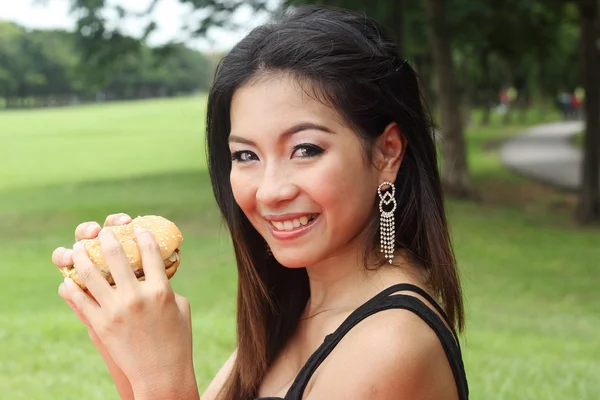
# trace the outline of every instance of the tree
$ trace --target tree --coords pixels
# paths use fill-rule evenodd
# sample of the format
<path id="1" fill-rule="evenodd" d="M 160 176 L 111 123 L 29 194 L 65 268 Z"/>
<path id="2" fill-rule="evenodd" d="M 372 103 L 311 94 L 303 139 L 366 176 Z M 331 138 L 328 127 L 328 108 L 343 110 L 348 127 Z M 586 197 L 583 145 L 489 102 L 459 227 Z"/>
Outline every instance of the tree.
<path id="1" fill-rule="evenodd" d="M 470 197 L 473 191 L 471 186 L 457 92 L 452 61 L 451 42 L 445 35 L 445 0 L 428 0 L 435 26 L 431 31 L 433 40 L 435 69 L 440 87 L 441 108 L 443 131 L 442 155 L 444 170 L 442 175 L 445 187 L 450 195 L 461 197 Z M 128 41 L 123 41 L 117 23 L 112 31 L 108 31 L 102 12 L 108 5 L 106 0 L 73 0 L 73 9 L 82 11 L 78 24 L 78 31 L 87 50 L 86 57 L 93 60 L 93 64 L 105 66 L 109 65 L 129 47 Z M 387 25 L 395 35 L 402 52 L 409 47 L 406 42 L 404 20 L 419 19 L 407 14 L 420 12 L 420 4 L 417 0 L 388 1 L 382 0 L 367 2 L 356 0 L 283 0 L 283 5 L 307 4 L 306 3 L 331 5 L 363 12 Z M 252 0 L 248 1 L 234 0 L 180 0 L 181 3 L 188 4 L 197 10 L 202 10 L 202 16 L 191 30 L 195 34 L 203 34 L 212 26 L 231 26 L 229 17 L 243 5 L 248 6 L 257 11 L 275 11 L 268 5 L 274 3 L 267 0 Z M 151 22 L 145 32 L 149 33 L 155 28 L 155 24 Z M 122 17 L 127 13 L 120 7 L 116 13 Z M 146 14 L 160 1 L 154 0 Z M 114 44 L 109 42 L 116 37 Z M 424 48 L 420 45 L 411 48 Z M 117 50 L 110 50 L 113 45 Z"/>
<path id="2" fill-rule="evenodd" d="M 446 0 L 427 0 L 427 9 L 430 20 L 429 26 L 435 72 L 437 80 L 441 121 L 442 179 L 446 192 L 453 196 L 461 198 L 469 198 L 474 195 L 469 172 L 467 154 L 462 123 L 462 118 L 452 55 L 452 42 L 450 32 L 448 28 L 446 9 L 447 5 Z"/>
<path id="3" fill-rule="evenodd" d="M 308 4 L 322 5 L 342 8 L 365 14 L 383 24 L 394 37 L 398 46 L 400 57 L 407 58 L 407 54 L 406 47 L 407 43 L 406 32 L 406 21 L 418 6 L 419 0 L 396 0 L 392 1 L 386 0 L 375 0 L 366 2 L 362 0 L 284 0 L 284 5 L 289 6 Z"/>
<path id="4" fill-rule="evenodd" d="M 542 78 L 546 78 L 547 89 L 545 94 L 553 97 L 559 83 L 572 58 L 575 41 L 569 30 L 574 24 L 571 13 L 565 12 L 565 3 L 561 0 L 504 0 L 500 2 L 493 0 L 482 0 L 475 2 L 468 0 L 449 0 L 448 16 L 451 34 L 455 44 L 454 50 L 457 67 L 461 70 L 459 82 L 471 102 L 484 107 L 483 122 L 489 120 L 490 108 L 496 104 L 501 89 L 511 86 L 515 87 L 519 93 L 518 102 L 523 110 L 527 106 L 533 91 L 541 88 Z"/>
<path id="5" fill-rule="evenodd" d="M 76 34 L 59 30 L 29 30 L 12 23 L 0 22 L 0 101 L 0 107 L 32 107 L 66 105 L 83 100 L 94 100 L 98 94 L 107 99 L 117 99 L 168 96 L 204 90 L 208 89 L 215 68 L 204 55 L 181 45 L 172 45 L 167 48 L 151 48 L 141 42 L 139 49 L 131 53 L 125 52 L 115 64 L 107 71 L 97 72 L 94 68 L 99 66 L 83 62 L 83 57 L 76 44 Z M 102 75 L 102 80 L 95 79 Z"/>
<path id="6" fill-rule="evenodd" d="M 89 78 L 101 83 L 106 81 L 107 75 L 114 69 L 118 68 L 124 54 L 142 54 L 142 46 L 148 37 L 157 27 L 157 23 L 150 19 L 143 30 L 141 37 L 130 37 L 122 31 L 121 21 L 127 18 L 149 19 L 151 14 L 161 0 L 152 0 L 146 10 L 139 12 L 132 12 L 119 5 L 114 5 L 108 0 L 70 0 L 72 13 L 77 14 L 76 32 L 77 36 L 77 43 L 86 65 L 90 66 L 88 71 Z M 196 11 L 187 17 L 191 22 L 183 29 L 193 36 L 204 35 L 210 27 L 216 26 L 231 29 L 239 26 L 230 17 L 240 8 L 249 7 L 256 12 L 265 11 L 272 11 L 273 7 L 269 8 L 273 1 L 263 0 L 179 0 L 180 3 L 189 5 Z M 164 47 L 176 46 L 181 43 L 170 43 Z M 109 16 L 116 16 L 116 20 L 109 20 Z M 44 2 L 49 2 L 54 0 L 38 0 Z"/>
<path id="7" fill-rule="evenodd" d="M 600 222 L 600 63 L 599 50 L 597 44 L 600 38 L 599 31 L 599 8 L 597 0 L 577 0 L 580 21 L 581 63 L 585 94 L 585 126 L 581 188 L 576 218 L 582 223 Z"/>

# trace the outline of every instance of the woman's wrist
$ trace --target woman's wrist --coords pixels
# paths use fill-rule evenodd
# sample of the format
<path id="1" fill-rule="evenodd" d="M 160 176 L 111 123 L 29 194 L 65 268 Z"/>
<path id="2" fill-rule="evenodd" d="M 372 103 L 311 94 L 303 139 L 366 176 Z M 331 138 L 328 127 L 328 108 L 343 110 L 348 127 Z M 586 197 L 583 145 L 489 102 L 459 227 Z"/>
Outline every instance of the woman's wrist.
<path id="1" fill-rule="evenodd" d="M 141 377 L 137 380 L 131 382 L 135 400 L 199 400 L 200 396 L 193 367 L 185 369 L 182 373 L 174 373 L 174 371 L 170 371 L 161 375 L 149 376 Z"/>
<path id="2" fill-rule="evenodd" d="M 98 350 L 104 361 L 112 378 L 119 396 L 123 400 L 134 400 L 135 398 L 130 382 L 123 372 L 116 364 L 104 346 L 95 333 L 91 328 L 88 328 L 88 333 L 90 338 Z"/>

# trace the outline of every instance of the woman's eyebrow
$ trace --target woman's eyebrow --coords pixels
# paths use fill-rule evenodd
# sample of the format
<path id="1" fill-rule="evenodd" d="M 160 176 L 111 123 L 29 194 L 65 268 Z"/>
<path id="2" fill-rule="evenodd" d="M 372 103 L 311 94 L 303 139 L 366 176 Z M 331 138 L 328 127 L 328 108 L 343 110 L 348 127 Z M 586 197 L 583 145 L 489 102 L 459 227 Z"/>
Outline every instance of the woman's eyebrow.
<path id="1" fill-rule="evenodd" d="M 297 124 L 286 130 L 281 134 L 281 138 L 286 139 L 296 133 L 306 130 L 317 130 L 322 131 L 328 133 L 335 133 L 328 128 L 322 125 L 306 122 L 308 123 L 301 123 Z"/>
<path id="2" fill-rule="evenodd" d="M 327 133 L 333 134 L 334 132 L 325 126 L 313 123 L 299 123 L 285 130 L 280 136 L 279 140 L 283 141 L 287 139 L 291 136 L 302 131 L 309 130 L 318 130 Z M 230 134 L 228 138 L 228 143 L 237 143 L 255 146 L 254 142 L 248 139 L 244 138 L 240 136 Z"/>

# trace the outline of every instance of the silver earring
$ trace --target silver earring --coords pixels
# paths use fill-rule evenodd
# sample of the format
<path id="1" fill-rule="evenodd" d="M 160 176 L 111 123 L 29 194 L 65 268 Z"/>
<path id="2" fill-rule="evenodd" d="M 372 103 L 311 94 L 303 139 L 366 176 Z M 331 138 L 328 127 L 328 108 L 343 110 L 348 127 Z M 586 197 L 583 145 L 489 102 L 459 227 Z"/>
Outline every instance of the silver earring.
<path id="1" fill-rule="evenodd" d="M 380 235 L 381 251 L 389 262 L 391 264 L 394 256 L 395 244 L 395 226 L 394 213 L 397 207 L 397 203 L 395 197 L 395 187 L 393 183 L 388 181 L 383 181 L 378 188 L 378 193 L 380 200 L 379 206 L 380 216 Z M 382 187 L 387 185 L 389 186 L 389 190 L 382 194 Z M 389 208 L 392 203 L 391 210 L 386 211 L 384 207 Z"/>

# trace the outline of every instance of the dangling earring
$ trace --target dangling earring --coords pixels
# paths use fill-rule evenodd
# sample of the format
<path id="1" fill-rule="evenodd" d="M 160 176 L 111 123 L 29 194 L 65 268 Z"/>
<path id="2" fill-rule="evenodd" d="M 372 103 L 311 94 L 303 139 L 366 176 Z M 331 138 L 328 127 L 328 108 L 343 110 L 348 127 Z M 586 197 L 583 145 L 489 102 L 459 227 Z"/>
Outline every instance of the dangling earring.
<path id="1" fill-rule="evenodd" d="M 378 193 L 380 200 L 379 206 L 380 216 L 380 235 L 381 251 L 389 262 L 391 264 L 394 256 L 395 244 L 395 226 L 394 213 L 397 207 L 397 203 L 395 197 L 395 187 L 393 183 L 388 181 L 383 181 L 378 188 Z M 389 184 L 390 190 L 382 194 L 382 187 Z M 393 203 L 391 210 L 387 211 L 384 210 L 384 206 L 388 206 Z"/>

